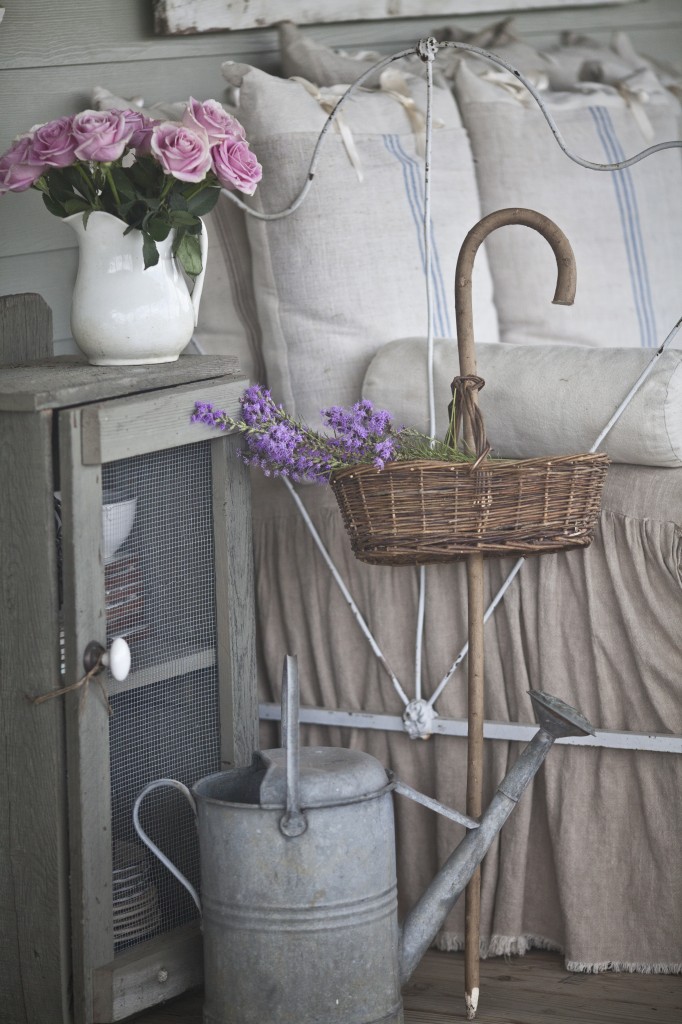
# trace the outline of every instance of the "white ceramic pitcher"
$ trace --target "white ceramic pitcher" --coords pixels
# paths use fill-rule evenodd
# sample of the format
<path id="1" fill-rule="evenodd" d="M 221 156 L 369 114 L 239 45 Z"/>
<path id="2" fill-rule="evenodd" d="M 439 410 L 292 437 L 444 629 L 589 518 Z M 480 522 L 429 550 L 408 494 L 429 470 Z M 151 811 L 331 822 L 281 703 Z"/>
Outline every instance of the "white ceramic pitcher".
<path id="1" fill-rule="evenodd" d="M 92 365 L 114 365 L 169 362 L 176 360 L 191 339 L 197 320 L 206 267 L 208 245 L 205 223 L 200 236 L 202 269 L 190 294 L 187 280 L 172 253 L 173 233 L 157 245 L 160 259 L 155 266 L 144 269 L 142 238 L 139 229 L 124 234 L 127 224 L 106 212 L 95 211 L 91 214 L 85 227 L 81 213 L 64 218 L 77 234 L 79 245 L 79 267 L 72 300 L 71 325 L 74 339 Z"/>

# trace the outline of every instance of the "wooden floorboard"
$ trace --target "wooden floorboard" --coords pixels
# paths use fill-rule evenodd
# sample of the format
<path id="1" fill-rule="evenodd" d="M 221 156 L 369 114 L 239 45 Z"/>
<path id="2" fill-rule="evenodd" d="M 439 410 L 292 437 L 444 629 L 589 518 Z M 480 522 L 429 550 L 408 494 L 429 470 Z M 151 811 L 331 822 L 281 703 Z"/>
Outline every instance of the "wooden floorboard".
<path id="1" fill-rule="evenodd" d="M 477 1019 L 480 1024 L 645 1024 L 682 1024 L 682 976 L 610 973 L 594 975 L 568 973 L 559 954 L 534 951 L 522 957 L 489 959 L 481 962 L 481 994 Z M 431 949 L 426 955 L 404 993 L 405 1024 L 449 1024 L 466 1019 L 463 998 L 463 954 L 441 953 Z M 202 1024 L 202 994 L 193 992 L 128 1020 L 141 1024 Z"/>

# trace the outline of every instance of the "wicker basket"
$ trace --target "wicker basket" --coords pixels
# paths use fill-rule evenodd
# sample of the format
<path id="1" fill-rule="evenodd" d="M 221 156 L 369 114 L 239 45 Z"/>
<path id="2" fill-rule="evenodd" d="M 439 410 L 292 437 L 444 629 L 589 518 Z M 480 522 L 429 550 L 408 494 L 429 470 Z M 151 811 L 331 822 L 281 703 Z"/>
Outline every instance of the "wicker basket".
<path id="1" fill-rule="evenodd" d="M 602 488 L 609 460 L 604 454 L 581 455 L 519 460 L 486 460 L 473 472 L 470 464 L 431 461 L 395 462 L 380 470 L 368 465 L 337 471 L 330 481 L 357 559 L 373 564 L 408 565 L 453 561 L 471 554 L 524 556 L 590 545 L 600 510 Z"/>
<path id="2" fill-rule="evenodd" d="M 493 229 L 515 223 L 533 228 L 545 237 L 556 255 L 558 275 L 554 303 L 572 305 L 575 292 L 575 261 L 568 239 L 553 221 L 531 209 L 515 208 L 488 213 L 467 235 L 459 253 L 455 277 L 455 303 L 460 372 L 451 385 L 456 416 L 449 443 L 455 445 L 462 431 L 464 448 L 476 453 L 476 462 L 417 461 L 388 463 L 381 471 L 367 464 L 335 472 L 330 480 L 357 558 L 373 564 L 398 565 L 453 561 L 470 555 L 523 556 L 590 545 L 599 513 L 603 484 L 609 460 L 605 454 L 585 454 L 510 460 L 492 459 L 476 394 L 486 383 L 476 374 L 471 285 L 474 257 L 479 246 Z"/>

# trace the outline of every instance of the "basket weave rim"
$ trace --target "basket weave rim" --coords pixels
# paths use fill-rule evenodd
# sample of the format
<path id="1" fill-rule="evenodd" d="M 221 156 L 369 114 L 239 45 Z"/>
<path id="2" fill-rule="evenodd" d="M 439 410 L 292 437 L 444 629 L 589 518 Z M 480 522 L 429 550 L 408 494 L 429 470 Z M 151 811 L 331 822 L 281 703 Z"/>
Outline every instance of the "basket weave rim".
<path id="1" fill-rule="evenodd" d="M 371 475 L 378 476 L 384 473 L 398 472 L 402 470 L 423 470 L 430 468 L 470 474 L 472 463 L 443 460 L 420 459 L 388 462 L 381 469 L 368 463 L 334 470 L 331 475 L 331 480 L 338 480 L 356 475 Z M 497 468 L 503 469 L 548 468 L 574 462 L 587 462 L 606 466 L 610 460 L 606 453 L 580 453 L 571 455 L 543 456 L 521 459 L 486 458 L 474 472 L 493 471 Z"/>

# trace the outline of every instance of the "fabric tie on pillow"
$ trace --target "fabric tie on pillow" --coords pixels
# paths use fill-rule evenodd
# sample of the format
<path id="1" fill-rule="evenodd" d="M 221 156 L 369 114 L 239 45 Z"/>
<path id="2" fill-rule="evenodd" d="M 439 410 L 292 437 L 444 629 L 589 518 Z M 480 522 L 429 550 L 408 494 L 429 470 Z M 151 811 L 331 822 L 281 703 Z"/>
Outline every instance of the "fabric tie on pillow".
<path id="1" fill-rule="evenodd" d="M 317 101 L 324 112 L 328 115 L 332 113 L 347 90 L 347 86 L 343 85 L 323 88 L 316 85 L 301 76 L 292 76 L 291 80 L 300 83 L 312 97 Z M 344 119 L 343 114 L 339 112 L 334 121 L 334 126 L 340 135 L 352 166 L 355 170 L 359 183 L 364 180 L 360 157 L 350 128 Z"/>
<path id="2" fill-rule="evenodd" d="M 380 90 L 400 103 L 407 114 L 415 136 L 416 152 L 423 160 L 426 150 L 426 112 L 418 106 L 409 91 L 407 81 L 404 75 L 393 67 L 389 67 L 381 73 L 379 81 Z M 444 122 L 440 119 L 434 119 L 433 128 L 440 128 L 444 126 Z"/>

